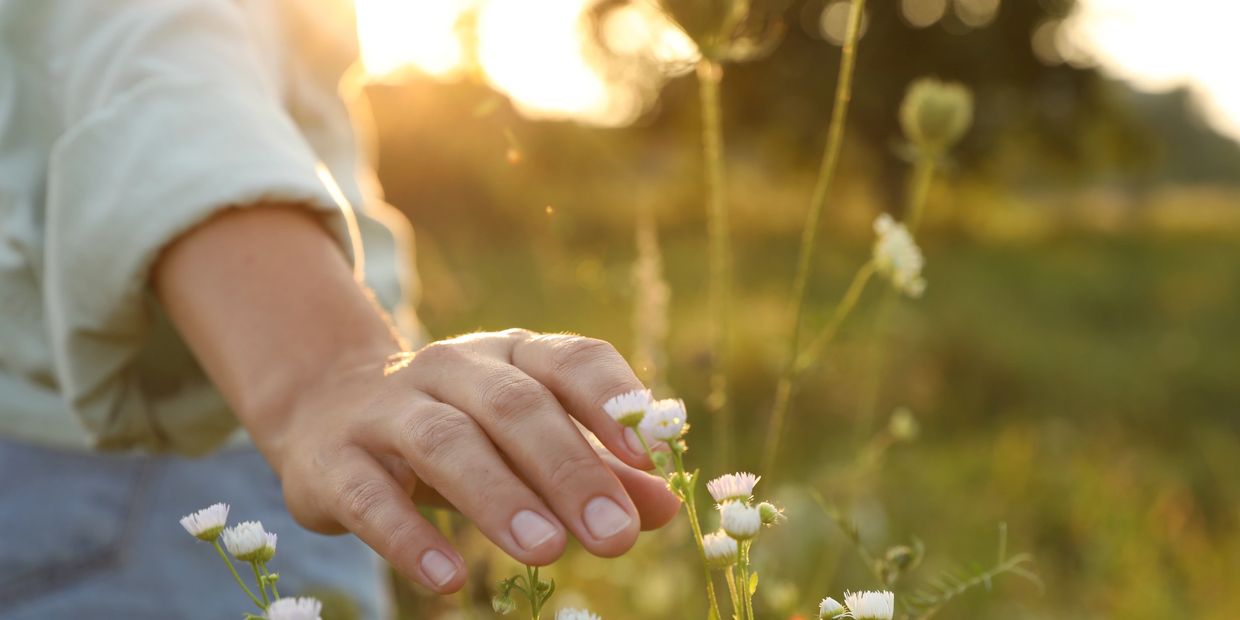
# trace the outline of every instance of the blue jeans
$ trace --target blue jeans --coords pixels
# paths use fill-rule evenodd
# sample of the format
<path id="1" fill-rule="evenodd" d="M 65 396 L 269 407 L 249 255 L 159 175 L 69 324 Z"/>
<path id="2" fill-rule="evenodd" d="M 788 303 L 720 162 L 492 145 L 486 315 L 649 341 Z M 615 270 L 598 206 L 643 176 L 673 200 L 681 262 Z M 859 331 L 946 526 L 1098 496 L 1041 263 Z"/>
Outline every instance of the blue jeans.
<path id="1" fill-rule="evenodd" d="M 268 567 L 281 575 L 278 587 L 283 595 L 330 592 L 325 598 L 353 605 L 357 618 L 389 618 L 391 613 L 387 573 L 377 556 L 352 536 L 325 537 L 300 529 L 285 510 L 277 477 L 253 448 L 225 450 L 201 459 L 160 456 L 95 454 L 59 451 L 0 439 L 0 620 L 18 620 L 55 618 L 198 619 L 236 618 L 258 609 L 246 598 L 211 545 L 194 539 L 180 527 L 179 517 L 221 500 L 233 507 L 228 521 L 261 520 L 266 528 L 279 534 L 278 552 Z M 246 577 L 249 565 L 238 565 L 239 573 Z"/>

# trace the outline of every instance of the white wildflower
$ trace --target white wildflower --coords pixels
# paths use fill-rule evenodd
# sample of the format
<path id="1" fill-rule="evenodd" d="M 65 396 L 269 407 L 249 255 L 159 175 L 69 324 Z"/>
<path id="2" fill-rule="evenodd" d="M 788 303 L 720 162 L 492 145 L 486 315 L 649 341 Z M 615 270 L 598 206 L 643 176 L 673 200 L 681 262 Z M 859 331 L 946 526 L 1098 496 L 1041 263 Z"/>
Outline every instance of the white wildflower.
<path id="1" fill-rule="evenodd" d="M 861 592 L 845 592 L 845 603 L 852 618 L 856 620 L 891 620 L 894 614 L 894 594 L 889 591 L 865 591 Z"/>
<path id="2" fill-rule="evenodd" d="M 602 620 L 600 616 L 587 610 L 571 608 L 563 608 L 558 610 L 555 616 L 555 620 Z"/>
<path id="3" fill-rule="evenodd" d="M 659 441 L 670 442 L 679 438 L 683 433 L 687 424 L 687 412 L 683 401 L 678 399 L 661 399 L 653 402 L 647 414 L 640 423 L 640 430 L 647 438 Z"/>
<path id="4" fill-rule="evenodd" d="M 635 427 L 639 425 L 653 404 L 653 398 L 649 389 L 638 389 L 614 397 L 607 401 L 603 406 L 606 413 L 622 425 L 628 427 Z"/>
<path id="5" fill-rule="evenodd" d="M 274 553 L 275 538 L 274 534 L 269 535 L 263 528 L 262 523 L 255 521 L 247 521 L 223 530 L 222 535 L 225 547 L 237 559 L 245 562 L 264 561 L 264 555 L 269 558 L 267 550 L 270 545 L 270 553 Z"/>
<path id="6" fill-rule="evenodd" d="M 737 500 L 746 501 L 752 498 L 753 490 L 760 478 L 752 473 L 740 472 L 731 474 L 726 474 L 708 482 L 707 489 L 716 502 L 721 504 L 730 500 Z"/>
<path id="7" fill-rule="evenodd" d="M 724 568 L 732 565 L 737 562 L 739 550 L 737 541 L 729 536 L 726 532 L 720 531 L 703 536 L 704 553 L 708 564 L 715 568 Z"/>
<path id="8" fill-rule="evenodd" d="M 259 561 L 265 562 L 270 560 L 274 557 L 276 550 L 278 538 L 277 534 L 272 532 L 264 532 L 265 540 L 265 544 L 259 555 Z"/>
<path id="9" fill-rule="evenodd" d="M 749 540 L 756 537 L 762 525 L 761 515 L 759 509 L 740 501 L 729 501 L 724 503 L 719 507 L 721 514 L 721 527 L 730 537 L 740 541 Z"/>
<path id="10" fill-rule="evenodd" d="M 277 599 L 268 606 L 265 617 L 269 620 L 321 620 L 322 603 L 316 599 L 307 597 Z"/>
<path id="11" fill-rule="evenodd" d="M 912 235 L 904 225 L 895 221 L 890 215 L 884 213 L 878 216 L 874 223 L 874 229 L 878 236 L 873 249 L 873 261 L 878 272 L 889 279 L 894 287 L 910 297 L 920 297 L 924 291 L 926 284 L 921 274 L 924 264 L 924 258 Z"/>
<path id="12" fill-rule="evenodd" d="M 222 503 L 217 503 L 197 511 L 180 519 L 180 523 L 188 533 L 204 541 L 212 541 L 216 540 L 225 527 L 229 511 L 229 505 Z"/>
<path id="13" fill-rule="evenodd" d="M 820 620 L 833 620 L 841 618 L 847 613 L 845 607 L 832 597 L 827 597 L 822 600 L 819 607 L 819 616 Z"/>

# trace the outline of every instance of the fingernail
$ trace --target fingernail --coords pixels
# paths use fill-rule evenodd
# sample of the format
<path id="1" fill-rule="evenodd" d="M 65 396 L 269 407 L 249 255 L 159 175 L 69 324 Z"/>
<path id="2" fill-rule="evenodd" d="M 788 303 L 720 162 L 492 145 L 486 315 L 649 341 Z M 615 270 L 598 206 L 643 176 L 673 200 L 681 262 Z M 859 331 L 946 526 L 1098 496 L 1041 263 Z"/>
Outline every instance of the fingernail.
<path id="1" fill-rule="evenodd" d="M 583 512 L 583 519 L 592 536 L 598 539 L 607 539 L 628 527 L 632 521 L 632 517 L 610 498 L 604 497 L 596 497 L 587 504 Z"/>
<path id="2" fill-rule="evenodd" d="M 630 450 L 635 454 L 640 455 L 645 454 L 645 450 L 637 433 L 633 428 L 625 428 L 624 433 L 625 441 Z"/>
<path id="3" fill-rule="evenodd" d="M 539 514 L 529 510 L 521 510 L 512 519 L 510 525 L 513 536 L 521 547 L 527 550 L 532 550 L 542 545 L 555 536 L 558 530 L 551 522 Z"/>
<path id="4" fill-rule="evenodd" d="M 431 549 L 425 552 L 422 557 L 420 563 L 423 571 L 436 586 L 442 587 L 453 579 L 457 572 L 457 566 L 445 554 L 435 549 Z"/>

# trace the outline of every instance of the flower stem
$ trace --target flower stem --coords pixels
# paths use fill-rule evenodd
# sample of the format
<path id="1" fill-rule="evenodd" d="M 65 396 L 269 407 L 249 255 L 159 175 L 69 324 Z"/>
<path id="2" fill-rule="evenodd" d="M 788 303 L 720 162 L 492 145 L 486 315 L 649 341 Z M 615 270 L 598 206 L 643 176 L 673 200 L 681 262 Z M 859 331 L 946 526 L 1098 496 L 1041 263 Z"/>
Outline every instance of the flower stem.
<path id="1" fill-rule="evenodd" d="M 271 588 L 272 594 L 275 600 L 279 600 L 281 597 L 278 591 L 278 588 L 275 581 L 271 581 L 271 574 L 265 562 L 261 563 L 261 567 L 263 574 Z"/>
<path id="2" fill-rule="evenodd" d="M 792 385 L 799 353 L 801 325 L 821 214 L 838 166 L 850 100 L 857 48 L 865 0 L 851 0 L 848 28 L 842 51 L 833 107 L 828 130 L 827 141 L 802 234 L 797 269 L 794 279 L 792 299 L 792 318 L 786 363 L 777 388 L 776 398 L 762 461 L 764 465 L 762 472 L 769 478 L 774 478 L 776 460 L 791 399 Z"/>
<path id="3" fill-rule="evenodd" d="M 659 474 L 665 481 L 669 480 L 669 476 L 659 462 L 655 457 L 653 450 L 644 436 L 641 431 L 637 429 L 633 429 L 645 451 L 655 465 Z"/>
<path id="4" fill-rule="evenodd" d="M 539 568 L 526 565 L 527 577 L 527 584 L 529 588 L 530 594 L 529 598 L 530 602 L 531 620 L 539 620 L 543 601 L 541 595 L 539 588 Z"/>
<path id="5" fill-rule="evenodd" d="M 216 539 L 212 544 L 220 556 L 225 562 L 237 583 L 260 610 L 265 610 L 265 606 L 253 593 L 248 587 L 239 575 L 231 561 Z"/>
<path id="6" fill-rule="evenodd" d="M 733 619 L 740 619 L 743 612 L 743 604 L 739 596 L 739 591 L 737 590 L 736 579 L 733 566 L 728 566 L 725 571 L 725 575 L 730 595 L 733 612 Z"/>
<path id="7" fill-rule="evenodd" d="M 749 562 L 750 560 L 749 551 L 752 541 L 742 541 L 739 545 L 739 557 L 738 566 L 740 567 L 741 581 L 740 585 L 744 611 L 744 617 L 750 620 L 755 620 L 752 601 L 752 591 L 750 585 L 750 569 Z"/>
<path id="8" fill-rule="evenodd" d="M 250 562 L 256 581 L 261 593 L 264 609 L 269 605 L 270 601 L 264 581 L 257 562 Z"/>
<path id="9" fill-rule="evenodd" d="M 706 557 L 703 540 L 703 536 L 696 508 L 695 489 L 688 485 L 679 489 L 673 486 L 673 490 L 679 496 L 684 505 L 691 528 L 694 540 L 702 563 L 710 610 L 714 618 L 721 618 L 712 574 Z M 684 467 L 682 454 L 673 446 L 671 451 L 676 469 L 676 474 L 684 481 L 690 480 Z M 650 458 L 654 461 L 654 455 L 644 438 L 638 433 Z M 660 469 L 661 475 L 664 470 Z"/>
<path id="10" fill-rule="evenodd" d="M 720 65 L 705 58 L 697 66 L 702 122 L 702 136 L 706 189 L 706 207 L 708 223 L 709 267 L 710 390 L 706 403 L 709 412 L 713 415 L 716 432 L 716 457 L 723 463 L 729 462 L 732 450 L 733 423 L 728 395 L 727 365 L 728 361 L 729 305 L 731 280 L 730 265 L 730 241 L 729 220 L 725 194 L 726 181 L 720 88 L 723 73 Z"/>
<path id="11" fill-rule="evenodd" d="M 910 177 L 906 207 L 905 224 L 910 232 L 915 233 L 920 226 L 937 165 L 938 157 L 932 154 L 922 154 L 915 160 Z"/>
<path id="12" fill-rule="evenodd" d="M 854 309 L 864 289 L 875 272 L 876 267 L 873 261 L 867 261 L 855 274 L 841 301 L 836 307 L 829 321 L 819 332 L 806 348 L 795 365 L 794 379 L 815 362 L 825 347 L 833 341 L 840 327 Z"/>

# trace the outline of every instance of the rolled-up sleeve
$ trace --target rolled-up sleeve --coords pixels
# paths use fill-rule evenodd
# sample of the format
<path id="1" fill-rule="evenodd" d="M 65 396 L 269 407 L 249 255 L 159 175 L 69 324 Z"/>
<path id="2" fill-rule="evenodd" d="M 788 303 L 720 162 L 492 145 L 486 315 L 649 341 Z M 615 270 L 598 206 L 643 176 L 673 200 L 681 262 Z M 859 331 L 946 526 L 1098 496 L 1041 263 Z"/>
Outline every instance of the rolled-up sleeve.
<path id="1" fill-rule="evenodd" d="M 156 324 L 158 309 L 149 293 L 149 272 L 160 251 L 179 235 L 222 210 L 269 201 L 300 204 L 319 212 L 350 258 L 356 251 L 349 209 L 324 181 L 317 158 L 282 105 L 277 65 L 265 56 L 261 30 L 232 2 L 213 0 L 134 0 L 100 3 L 42 0 L 43 37 L 38 43 L 46 57 L 50 84 L 64 128 L 50 150 L 45 208 L 44 297 L 53 362 L 62 394 L 101 446 L 202 450 L 200 437 L 169 437 L 168 429 L 220 428 L 219 420 L 161 420 L 162 416 L 229 415 L 212 407 L 200 412 L 165 409 L 145 389 L 133 366 Z"/>

